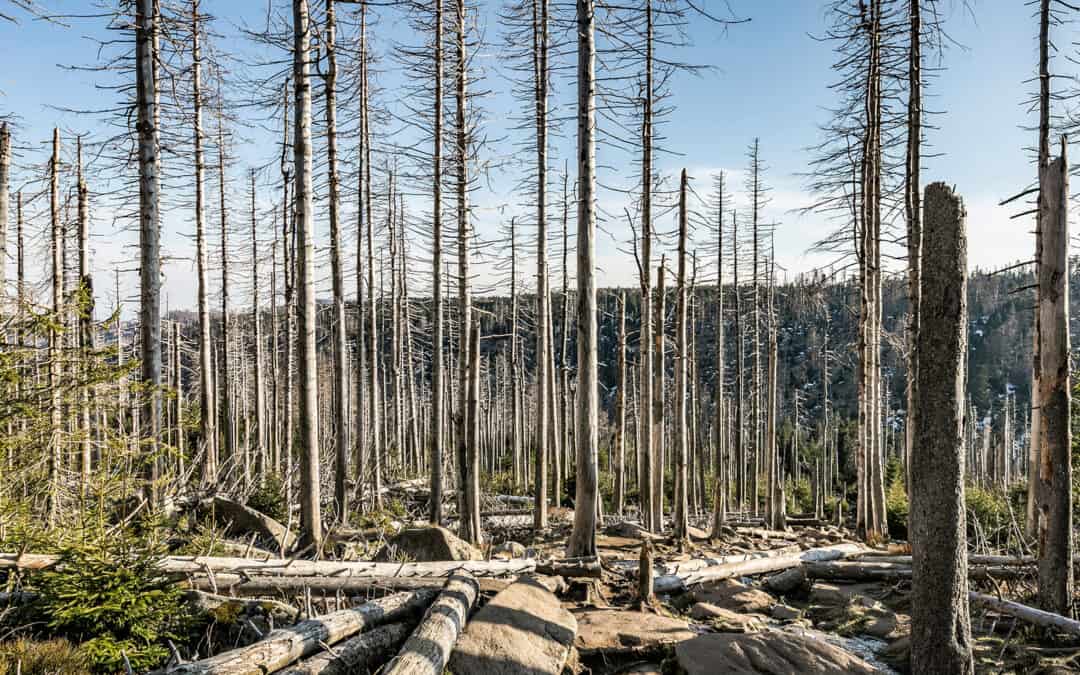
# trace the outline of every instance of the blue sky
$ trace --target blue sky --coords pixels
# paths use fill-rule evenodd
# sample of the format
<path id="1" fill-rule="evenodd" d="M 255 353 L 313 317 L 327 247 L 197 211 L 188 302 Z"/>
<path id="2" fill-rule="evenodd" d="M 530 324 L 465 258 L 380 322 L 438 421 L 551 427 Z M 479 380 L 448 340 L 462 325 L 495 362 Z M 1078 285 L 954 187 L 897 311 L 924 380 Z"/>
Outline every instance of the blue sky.
<path id="1" fill-rule="evenodd" d="M 833 96 L 827 86 L 833 81 L 831 46 L 810 37 L 825 31 L 825 3 L 808 0 L 730 0 L 735 13 L 752 20 L 721 31 L 707 22 L 695 21 L 689 30 L 693 45 L 678 55 L 681 60 L 715 67 L 699 75 L 679 75 L 671 85 L 677 108 L 665 129 L 667 148 L 680 155 L 661 158 L 661 168 L 672 173 L 686 165 L 701 193 L 708 192 L 709 174 L 722 168 L 740 185 L 747 145 L 758 136 L 774 195 L 767 217 L 780 223 L 775 247 L 780 265 L 795 273 L 823 263 L 805 251 L 831 227 L 818 216 L 794 213 L 809 202 L 801 175 L 811 158 L 806 148 L 820 140 L 818 125 L 827 119 Z M 1024 147 L 1032 144 L 1033 134 L 1020 128 L 1033 119 L 1023 105 L 1036 57 L 1033 10 L 1020 0 L 982 0 L 974 17 L 955 0 L 942 0 L 948 32 L 955 42 L 943 55 L 944 72 L 932 83 L 926 107 L 944 112 L 934 117 L 923 180 L 954 183 L 969 209 L 970 267 L 994 268 L 1028 256 L 1033 246 L 1029 222 L 1007 219 L 1011 211 L 995 204 L 1029 183 L 1034 173 Z M 0 113 L 19 115 L 19 144 L 40 147 L 39 155 L 27 155 L 29 161 L 43 161 L 51 126 L 94 132 L 94 121 L 50 107 L 103 108 L 115 105 L 115 94 L 95 87 L 103 81 L 99 74 L 63 69 L 61 65 L 94 63 L 97 46 L 86 36 L 104 36 L 101 19 L 72 19 L 69 29 L 25 18 L 18 26 L 0 22 L 5 67 L 0 73 Z M 188 219 L 165 217 L 166 250 L 176 258 L 165 268 L 171 305 L 190 306 L 194 295 Z M 131 259 L 132 236 L 114 229 L 110 217 L 98 214 L 93 250 L 95 273 L 101 275 Z M 613 222 L 598 242 L 601 283 L 628 284 L 632 279 L 633 261 L 619 250 L 629 233 Z M 231 41 L 238 41 L 235 26 L 243 20 L 259 24 L 267 6 L 262 0 L 203 0 L 203 9 L 220 18 L 215 29 Z M 500 137 L 509 86 L 499 74 L 498 50 L 492 45 L 478 56 L 491 78 L 484 85 L 495 92 L 487 103 L 493 137 Z M 491 238 L 498 224 L 497 207 L 513 201 L 511 175 L 494 177 L 495 193 L 477 195 L 478 232 Z M 42 0 L 59 13 L 86 13 L 86 3 L 74 0 Z M 384 48 L 390 38 L 405 38 L 407 29 L 397 22 L 385 24 L 376 43 Z M 240 150 L 240 163 L 265 161 L 264 144 L 249 144 Z M 600 164 L 616 164 L 627 177 L 637 170 L 621 156 L 605 155 L 601 148 Z M 487 37 L 495 39 L 500 29 L 490 18 L 498 4 L 483 2 Z M 1069 26 L 1058 29 L 1057 45 L 1071 45 L 1073 37 Z M 124 275 L 125 293 L 134 290 L 134 276 Z M 241 189 L 242 167 L 237 167 L 234 182 Z M 416 256 L 425 244 L 417 240 Z M 510 152 L 509 142 L 498 152 Z"/>

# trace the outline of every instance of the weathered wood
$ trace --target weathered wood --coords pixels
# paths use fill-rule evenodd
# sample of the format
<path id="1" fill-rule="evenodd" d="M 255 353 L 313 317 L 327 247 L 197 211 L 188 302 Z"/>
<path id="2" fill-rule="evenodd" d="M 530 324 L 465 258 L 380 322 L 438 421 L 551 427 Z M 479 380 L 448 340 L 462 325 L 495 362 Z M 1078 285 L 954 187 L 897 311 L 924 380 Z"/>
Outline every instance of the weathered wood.
<path id="1" fill-rule="evenodd" d="M 658 593 L 668 593 L 680 590 L 695 584 L 713 580 L 752 575 L 784 570 L 804 563 L 837 560 L 856 554 L 865 549 L 859 544 L 841 544 L 833 546 L 811 549 L 804 551 L 770 557 L 756 558 L 740 562 L 721 564 L 690 571 L 664 575 L 656 577 L 654 581 L 654 590 Z"/>
<path id="2" fill-rule="evenodd" d="M 413 620 L 382 626 L 339 643 L 329 650 L 298 663 L 291 667 L 277 673 L 279 675 L 342 675 L 373 672 L 382 664 L 391 658 L 405 641 L 417 623 Z"/>
<path id="3" fill-rule="evenodd" d="M 854 581 L 893 581 L 912 579 L 912 568 L 909 564 L 885 562 L 853 561 L 804 562 L 803 567 L 808 577 L 819 579 Z M 1035 569 L 1013 566 L 970 565 L 967 570 L 969 579 L 1014 579 L 1034 575 Z"/>
<path id="4" fill-rule="evenodd" d="M 300 623 L 292 627 L 273 631 L 262 640 L 246 647 L 229 651 L 210 658 L 169 668 L 167 672 L 172 674 L 207 675 L 261 675 L 274 672 L 298 660 L 365 630 L 388 623 L 395 623 L 411 615 L 417 614 L 434 600 L 436 591 L 423 590 L 413 593 L 403 593 L 372 601 L 358 607 L 329 614 Z"/>
<path id="5" fill-rule="evenodd" d="M 975 592 L 968 593 L 971 604 L 1019 619 L 1035 625 L 1059 631 L 1075 636 L 1080 637 L 1080 622 L 1054 613 L 1048 612 L 1015 602 L 1001 599 L 988 595 Z"/>
<path id="6" fill-rule="evenodd" d="M 206 589 L 191 589 L 184 593 L 185 601 L 193 608 L 202 613 L 209 613 L 214 612 L 227 605 L 240 608 L 242 613 L 267 615 L 272 614 L 280 618 L 284 618 L 290 623 L 294 622 L 299 618 L 300 610 L 277 600 L 263 599 L 233 598 L 210 592 Z"/>
<path id="7" fill-rule="evenodd" d="M 397 657 L 384 668 L 383 675 L 441 675 L 450 657 L 452 649 L 467 621 L 470 610 L 476 602 L 478 587 L 476 580 L 469 574 L 458 574 L 451 577 L 442 592 L 428 610 L 420 624 L 403 646 Z"/>
<path id="8" fill-rule="evenodd" d="M 190 577 L 183 582 L 192 588 L 205 591 L 226 592 L 239 595 L 282 594 L 302 593 L 306 591 L 331 594 L 338 592 L 364 594 L 382 591 L 387 593 L 425 589 L 440 589 L 445 585 L 446 577 L 340 576 L 273 576 L 224 573 L 210 576 L 204 574 Z M 477 581 L 481 592 L 490 594 L 499 592 L 511 584 L 517 577 L 511 576 L 503 578 L 478 577 Z"/>

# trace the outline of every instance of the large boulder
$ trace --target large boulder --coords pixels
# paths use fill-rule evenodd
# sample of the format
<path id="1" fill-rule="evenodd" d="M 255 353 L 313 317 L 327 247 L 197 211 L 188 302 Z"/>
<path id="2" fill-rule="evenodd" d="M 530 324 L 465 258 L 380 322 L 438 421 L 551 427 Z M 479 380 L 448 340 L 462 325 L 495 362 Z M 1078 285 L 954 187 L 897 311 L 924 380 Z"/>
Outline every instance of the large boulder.
<path id="1" fill-rule="evenodd" d="M 524 672 L 533 675 L 560 675 L 577 633 L 577 623 L 573 615 L 562 607 L 558 599 L 537 580 L 525 577 L 499 593 L 471 619 L 455 646 L 449 664 L 451 672 L 461 675 L 480 673 L 495 675 L 517 675 Z"/>
<path id="2" fill-rule="evenodd" d="M 705 585 L 693 592 L 693 599 L 700 603 L 706 603 L 737 612 L 767 614 L 772 606 L 776 601 L 774 597 L 768 593 L 751 587 L 733 579 L 722 579 Z"/>
<path id="3" fill-rule="evenodd" d="M 690 675 L 714 675 L 718 673 L 733 673 L 783 675 L 794 673 L 813 675 L 873 674 L 878 671 L 854 654 L 810 634 L 781 631 L 765 631 L 751 634 L 707 634 L 678 644 L 675 649 L 679 665 Z"/>
<path id="4" fill-rule="evenodd" d="M 204 500 L 198 504 L 200 512 L 211 516 L 215 522 L 222 526 L 227 534 L 238 535 L 253 533 L 265 542 L 273 546 L 275 555 L 291 550 L 297 539 L 296 535 L 275 519 L 252 508 L 222 496 L 215 496 Z"/>
<path id="5" fill-rule="evenodd" d="M 587 609 L 574 612 L 579 626 L 575 645 L 583 655 L 602 653 L 627 653 L 691 639 L 696 635 L 685 621 L 651 613 L 611 609 Z"/>
<path id="6" fill-rule="evenodd" d="M 458 561 L 475 561 L 484 560 L 481 552 L 470 544 L 461 539 L 445 528 L 433 526 L 431 527 L 405 529 L 390 539 L 376 554 L 375 561 L 384 562 L 406 559 L 415 562 Z"/>

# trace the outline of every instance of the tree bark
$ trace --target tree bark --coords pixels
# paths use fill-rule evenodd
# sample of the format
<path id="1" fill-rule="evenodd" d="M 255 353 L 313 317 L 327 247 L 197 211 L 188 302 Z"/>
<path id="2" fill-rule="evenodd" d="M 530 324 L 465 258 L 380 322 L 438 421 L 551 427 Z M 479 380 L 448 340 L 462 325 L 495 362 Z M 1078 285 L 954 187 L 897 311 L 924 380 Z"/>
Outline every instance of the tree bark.
<path id="1" fill-rule="evenodd" d="M 469 614 L 477 599 L 478 587 L 476 580 L 466 573 L 451 576 L 442 592 L 428 610 L 418 627 L 405 643 L 398 655 L 381 671 L 386 675 L 442 675 L 458 637 L 465 627 Z"/>
<path id="2" fill-rule="evenodd" d="M 297 236 L 296 272 L 299 295 L 297 306 L 300 326 L 297 337 L 297 351 L 299 359 L 299 439 L 301 482 L 301 545 L 310 545 L 317 551 L 321 549 L 322 539 L 319 468 L 318 393 L 316 358 L 316 309 L 313 270 L 314 262 L 311 127 L 311 92 L 308 49 L 311 33 L 309 10 L 307 0 L 293 0 L 294 38 L 293 78 L 295 84 L 294 189 Z"/>
<path id="3" fill-rule="evenodd" d="M 1072 523 L 1071 410 L 1068 256 L 1068 170 L 1065 142 L 1063 137 L 1060 156 L 1040 169 L 1039 216 L 1042 241 L 1038 269 L 1039 299 L 1039 347 L 1040 457 L 1037 478 L 1039 485 L 1038 533 L 1039 549 L 1039 602 L 1042 609 L 1064 615 L 1070 612 L 1073 583 L 1072 549 L 1073 541 Z"/>
<path id="4" fill-rule="evenodd" d="M 960 199 L 942 182 L 927 187 L 925 202 L 925 247 L 921 294 L 922 300 L 917 343 L 919 368 L 916 389 L 917 415 L 911 467 L 911 536 L 913 567 L 912 638 L 912 667 L 915 672 L 970 673 L 974 671 L 967 593 L 967 565 L 963 435 L 967 349 L 967 310 L 966 305 L 967 249 L 964 207 Z"/>

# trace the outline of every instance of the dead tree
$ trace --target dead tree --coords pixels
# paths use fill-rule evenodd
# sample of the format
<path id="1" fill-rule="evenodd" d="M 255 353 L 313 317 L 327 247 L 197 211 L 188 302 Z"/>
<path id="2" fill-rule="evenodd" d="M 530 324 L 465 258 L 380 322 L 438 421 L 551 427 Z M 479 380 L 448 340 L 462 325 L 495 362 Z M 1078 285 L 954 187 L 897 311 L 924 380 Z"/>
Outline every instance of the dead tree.
<path id="1" fill-rule="evenodd" d="M 293 76 L 295 100 L 294 161 L 294 189 L 297 249 L 295 259 L 298 290 L 297 313 L 299 320 L 297 347 L 299 366 L 299 439 L 301 481 L 300 494 L 302 543 L 318 551 L 322 544 L 319 467 L 318 398 L 316 359 L 316 308 L 313 272 L 314 256 L 312 235 L 314 227 L 312 180 L 311 119 L 311 85 L 309 75 L 309 48 L 312 30 L 307 0 L 293 0 Z"/>
<path id="2" fill-rule="evenodd" d="M 926 243 L 921 281 L 920 329 L 916 345 L 918 352 L 917 414 L 911 465 L 911 540 L 913 557 L 912 648 L 912 668 L 914 672 L 974 673 L 968 602 L 967 557 L 964 493 L 964 463 L 963 440 L 967 346 L 967 249 L 964 208 L 960 199 L 944 183 L 934 183 L 926 189 L 924 234 Z"/>
<path id="3" fill-rule="evenodd" d="M 674 534 L 682 547 L 689 543 L 689 528 L 688 471 L 687 387 L 688 363 L 690 356 L 688 348 L 687 325 L 686 251 L 688 232 L 687 192 L 688 188 L 687 172 L 684 167 L 681 173 L 679 195 L 676 309 L 675 402 L 675 479 Z"/>
<path id="4" fill-rule="evenodd" d="M 596 120 L 595 95 L 595 8 L 593 0 L 577 0 L 578 70 L 578 144 L 577 319 L 577 369 L 578 387 L 576 416 L 576 493 L 573 528 L 567 545 L 568 557 L 596 556 L 596 541 L 598 482 L 598 401 L 597 315 L 595 274 L 596 188 L 595 142 Z"/>
<path id="5" fill-rule="evenodd" d="M 1066 159 L 1066 143 L 1063 137 L 1060 156 L 1040 167 L 1039 214 L 1041 241 L 1038 268 L 1039 297 L 1038 312 L 1039 368 L 1038 373 L 1040 410 L 1038 483 L 1039 601 L 1043 609 L 1065 615 L 1070 612 L 1073 583 L 1072 547 L 1073 543 L 1071 438 L 1071 408 L 1068 257 L 1068 165 Z"/>
<path id="6" fill-rule="evenodd" d="M 47 515 L 50 527 L 56 526 L 59 518 L 61 491 L 60 475 L 63 454 L 62 441 L 62 428 L 60 355 L 62 350 L 60 329 L 63 298 L 62 280 L 63 276 L 61 220 L 59 186 L 60 158 L 60 133 L 58 128 L 54 128 L 52 138 L 52 152 L 49 165 L 51 279 L 51 302 L 52 322 L 49 332 L 48 369 L 50 424 L 48 467 L 48 492 Z"/>
<path id="7" fill-rule="evenodd" d="M 252 311 L 254 354 L 254 400 L 256 435 L 255 457 L 256 461 L 256 472 L 260 485 L 264 482 L 267 470 L 267 454 L 266 439 L 267 425 L 265 417 L 266 405 L 262 326 L 260 311 L 257 221 L 255 172 L 253 168 L 250 175 L 251 181 L 251 219 Z"/>
<path id="8" fill-rule="evenodd" d="M 146 453 L 149 458 L 146 475 L 147 495 L 151 504 L 158 505 L 159 499 L 157 485 L 159 466 L 157 446 L 161 424 L 161 371 L 162 365 L 160 325 L 160 259 L 158 125 L 155 64 L 156 57 L 152 44 L 157 18 L 153 0 L 137 0 L 135 23 L 136 53 L 136 84 L 139 174 L 140 304 L 141 372 L 143 385 L 147 388 L 141 426 Z"/>

